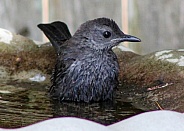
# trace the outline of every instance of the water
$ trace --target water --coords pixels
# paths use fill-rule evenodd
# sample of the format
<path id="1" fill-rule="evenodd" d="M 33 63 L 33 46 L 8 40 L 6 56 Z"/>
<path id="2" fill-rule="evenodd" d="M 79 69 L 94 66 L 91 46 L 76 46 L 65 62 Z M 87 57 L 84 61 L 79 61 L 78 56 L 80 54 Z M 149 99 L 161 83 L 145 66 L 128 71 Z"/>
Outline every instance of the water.
<path id="1" fill-rule="evenodd" d="M 121 95 L 121 91 L 118 91 L 117 95 L 113 101 L 102 102 L 98 103 L 94 103 L 86 104 L 88 103 L 65 102 L 61 103 L 57 101 L 53 101 L 48 97 L 47 92 L 48 85 L 45 85 L 37 83 L 30 83 L 15 81 L 10 81 L 4 82 L 2 81 L 0 85 L 0 128 L 15 128 L 25 126 L 41 121 L 51 118 L 69 116 L 77 117 L 86 119 L 94 121 L 102 124 L 107 125 L 114 123 L 129 117 L 143 112 L 143 111 L 134 107 L 131 103 L 127 102 L 123 102 Z"/>

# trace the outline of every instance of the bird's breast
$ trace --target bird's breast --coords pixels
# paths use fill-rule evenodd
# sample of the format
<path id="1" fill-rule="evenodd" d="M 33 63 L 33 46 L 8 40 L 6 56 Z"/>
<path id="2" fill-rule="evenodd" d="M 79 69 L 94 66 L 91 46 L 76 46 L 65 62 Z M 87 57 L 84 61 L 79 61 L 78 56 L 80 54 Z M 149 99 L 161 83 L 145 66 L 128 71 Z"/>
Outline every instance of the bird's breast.
<path id="1" fill-rule="evenodd" d="M 118 62 L 116 61 L 112 58 L 105 56 L 90 56 L 77 60 L 72 64 L 71 65 L 69 69 L 69 73 L 73 76 L 74 79 L 83 79 L 90 82 L 90 83 L 98 80 L 101 81 L 103 81 L 107 79 L 115 79 L 113 78 L 117 77 L 119 70 Z"/>

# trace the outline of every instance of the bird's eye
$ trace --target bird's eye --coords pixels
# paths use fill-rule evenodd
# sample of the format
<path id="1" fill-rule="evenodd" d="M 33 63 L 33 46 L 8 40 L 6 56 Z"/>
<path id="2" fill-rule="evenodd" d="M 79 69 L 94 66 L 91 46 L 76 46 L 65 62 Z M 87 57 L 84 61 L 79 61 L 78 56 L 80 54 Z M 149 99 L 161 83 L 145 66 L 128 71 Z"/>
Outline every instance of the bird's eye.
<path id="1" fill-rule="evenodd" d="M 105 31 L 103 34 L 103 35 L 105 38 L 109 38 L 111 35 L 112 34 L 108 31 Z"/>

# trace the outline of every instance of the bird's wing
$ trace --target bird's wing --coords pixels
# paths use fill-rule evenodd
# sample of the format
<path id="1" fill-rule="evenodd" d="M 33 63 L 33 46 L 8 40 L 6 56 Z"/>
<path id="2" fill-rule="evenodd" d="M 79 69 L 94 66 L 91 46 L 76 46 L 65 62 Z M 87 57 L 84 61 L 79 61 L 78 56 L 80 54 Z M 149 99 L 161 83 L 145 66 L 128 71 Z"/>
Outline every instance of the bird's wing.
<path id="1" fill-rule="evenodd" d="M 60 45 L 62 44 L 67 40 L 71 38 L 71 35 L 67 26 L 65 23 L 58 21 L 48 24 L 39 24 L 38 26 L 44 33 L 48 38 L 52 44 L 58 54 L 59 50 L 60 52 Z"/>
<path id="2" fill-rule="evenodd" d="M 66 77 L 66 73 L 67 74 L 69 70 L 68 70 L 72 64 L 76 61 L 77 57 L 78 56 L 80 55 L 79 50 L 76 49 L 76 47 L 69 46 L 71 45 L 67 43 L 71 41 L 69 40 L 70 41 L 66 41 L 61 47 L 61 51 L 58 56 L 57 59 L 55 67 L 53 73 L 51 77 L 52 86 L 51 86 L 49 91 L 52 96 L 58 96 L 57 88 L 62 88 L 60 87 L 59 86 L 64 77 Z M 63 84 L 62 86 L 64 86 Z"/>
<path id="3" fill-rule="evenodd" d="M 67 43 L 67 39 L 68 41 L 71 37 L 71 35 L 67 26 L 65 23 L 58 21 L 55 22 L 47 24 L 39 24 L 38 26 L 44 33 L 48 38 L 52 44 L 56 51 L 58 55 L 55 67 L 53 71 L 53 73 L 51 77 L 52 85 L 50 88 L 50 92 L 51 94 L 55 94 L 55 90 L 58 90 L 55 88 L 59 88 L 55 85 L 64 77 L 65 73 L 65 72 L 73 62 L 74 60 L 72 55 L 68 57 L 66 54 L 68 54 L 71 50 L 70 51 L 70 47 Z M 59 50 L 62 49 L 62 51 Z"/>

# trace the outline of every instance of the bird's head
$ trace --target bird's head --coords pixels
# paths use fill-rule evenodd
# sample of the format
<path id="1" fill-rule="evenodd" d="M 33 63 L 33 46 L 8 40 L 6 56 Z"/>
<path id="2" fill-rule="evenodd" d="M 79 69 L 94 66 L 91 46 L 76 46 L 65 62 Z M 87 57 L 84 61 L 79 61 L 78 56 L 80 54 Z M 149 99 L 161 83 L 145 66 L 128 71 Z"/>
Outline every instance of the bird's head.
<path id="1" fill-rule="evenodd" d="M 141 41 L 139 38 L 129 35 L 123 33 L 118 26 L 113 20 L 106 18 L 99 18 L 92 20 L 88 21 L 81 25 L 74 35 L 74 38 L 76 38 L 79 40 L 83 40 L 79 43 L 83 46 L 92 48 L 96 50 L 108 50 L 122 42 L 126 41 L 133 42 L 139 42 Z"/>

